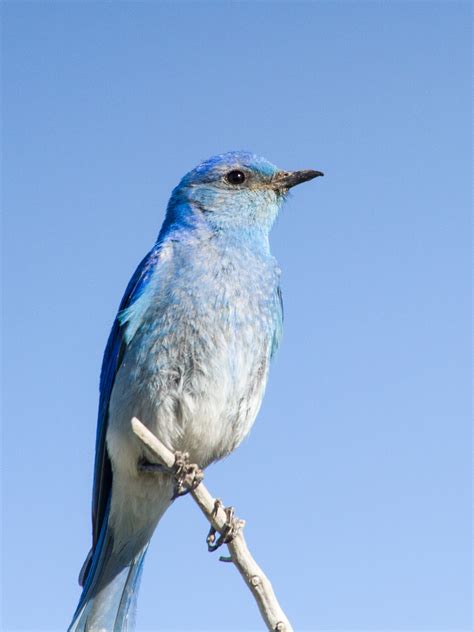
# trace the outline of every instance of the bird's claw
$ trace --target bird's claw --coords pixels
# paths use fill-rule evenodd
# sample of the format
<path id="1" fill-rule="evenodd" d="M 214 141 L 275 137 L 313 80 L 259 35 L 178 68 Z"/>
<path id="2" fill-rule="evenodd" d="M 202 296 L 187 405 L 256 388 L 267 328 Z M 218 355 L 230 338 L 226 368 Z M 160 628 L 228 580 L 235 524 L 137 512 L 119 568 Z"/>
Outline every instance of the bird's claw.
<path id="1" fill-rule="evenodd" d="M 209 552 L 215 552 L 221 545 L 230 543 L 235 537 L 240 530 L 244 525 L 246 523 L 235 516 L 235 511 L 233 507 L 223 507 L 227 517 L 226 522 L 223 527 L 218 538 L 216 539 L 217 530 L 212 525 L 207 536 L 206 540 Z M 218 510 L 223 506 L 219 499 L 216 499 L 213 512 L 214 516 L 216 515 Z M 224 561 L 229 561 L 229 558 L 220 558 Z"/>
<path id="2" fill-rule="evenodd" d="M 195 489 L 200 484 L 204 477 L 202 470 L 195 464 L 189 462 L 189 454 L 186 452 L 177 452 L 175 454 L 175 462 L 172 469 L 175 480 L 175 485 L 172 500 L 184 495 Z"/>
<path id="3" fill-rule="evenodd" d="M 189 462 L 189 454 L 186 452 L 181 452 L 177 451 L 175 454 L 175 462 L 171 468 L 161 464 L 148 462 L 145 458 L 138 463 L 138 471 L 142 473 L 164 473 L 170 475 L 175 479 L 174 492 L 171 500 L 173 500 L 188 493 L 194 489 L 200 484 L 204 477 L 203 473 L 199 466 Z"/>

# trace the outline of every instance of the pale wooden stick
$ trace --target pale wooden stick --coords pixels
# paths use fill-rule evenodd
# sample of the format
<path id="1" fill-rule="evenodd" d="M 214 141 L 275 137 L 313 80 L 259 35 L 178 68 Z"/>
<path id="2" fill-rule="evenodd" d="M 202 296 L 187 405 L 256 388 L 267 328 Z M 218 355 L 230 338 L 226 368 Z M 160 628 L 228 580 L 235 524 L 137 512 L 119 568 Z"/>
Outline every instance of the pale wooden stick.
<path id="1" fill-rule="evenodd" d="M 248 549 L 241 528 L 237 532 L 232 541 L 227 544 L 232 560 L 252 593 L 268 629 L 273 632 L 293 632 L 293 628 L 285 615 L 278 602 L 270 582 L 253 558 Z M 190 491 L 190 493 L 211 525 L 217 532 L 221 533 L 227 521 L 227 516 L 224 510 L 209 493 L 204 484 L 200 483 L 196 488 Z M 133 431 L 136 435 L 156 457 L 159 462 L 168 468 L 173 468 L 175 461 L 175 455 L 162 444 L 137 418 L 133 418 L 131 422 Z"/>

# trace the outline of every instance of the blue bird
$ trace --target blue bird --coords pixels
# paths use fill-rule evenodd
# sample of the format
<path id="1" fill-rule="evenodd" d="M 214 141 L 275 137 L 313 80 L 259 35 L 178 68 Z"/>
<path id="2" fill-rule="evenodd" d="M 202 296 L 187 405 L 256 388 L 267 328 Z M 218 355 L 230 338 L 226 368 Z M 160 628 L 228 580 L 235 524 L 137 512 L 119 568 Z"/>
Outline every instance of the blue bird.
<path id="1" fill-rule="evenodd" d="M 324 174 L 313 170 L 287 172 L 250 153 L 240 151 L 214 156 L 186 174 L 171 194 L 164 222 L 156 243 L 137 268 L 125 291 L 106 346 L 101 373 L 92 509 L 93 543 L 79 578 L 83 589 L 69 632 L 116 632 L 133 630 L 137 594 L 143 562 L 151 536 L 174 496 L 173 480 L 167 473 L 147 471 L 145 449 L 131 431 L 131 419 L 136 416 L 172 451 L 188 451 L 191 461 L 203 468 L 233 451 L 249 433 L 260 407 L 267 380 L 270 361 L 281 339 L 283 315 L 278 266 L 270 252 L 269 233 L 290 187 Z"/>

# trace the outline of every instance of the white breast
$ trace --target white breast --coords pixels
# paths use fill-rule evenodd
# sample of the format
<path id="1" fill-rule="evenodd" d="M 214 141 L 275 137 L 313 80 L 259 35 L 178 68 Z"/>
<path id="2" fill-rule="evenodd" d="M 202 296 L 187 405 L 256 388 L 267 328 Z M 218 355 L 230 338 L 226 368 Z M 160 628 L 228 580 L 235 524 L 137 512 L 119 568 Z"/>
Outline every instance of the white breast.
<path id="1" fill-rule="evenodd" d="M 130 432 L 130 418 L 135 415 L 172 450 L 187 450 L 194 461 L 203 466 L 230 453 L 248 433 L 259 410 L 268 375 L 269 353 L 274 327 L 273 300 L 279 272 L 272 265 L 263 265 L 257 258 L 249 263 L 248 253 L 239 263 L 239 253 L 202 251 L 190 257 L 189 244 L 184 253 L 167 251 L 167 257 L 156 280 L 150 284 L 150 294 L 139 299 L 148 302 L 139 323 L 134 323 L 135 334 L 130 341 L 114 383 L 109 410 L 108 449 L 114 466 L 134 470 L 142 449 Z"/>

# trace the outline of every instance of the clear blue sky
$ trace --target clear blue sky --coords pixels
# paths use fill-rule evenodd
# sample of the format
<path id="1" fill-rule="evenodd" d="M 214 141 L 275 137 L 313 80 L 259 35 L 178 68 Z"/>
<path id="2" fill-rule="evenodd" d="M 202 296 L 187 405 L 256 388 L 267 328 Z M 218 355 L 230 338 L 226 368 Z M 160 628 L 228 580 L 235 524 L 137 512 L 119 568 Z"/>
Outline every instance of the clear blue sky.
<path id="1" fill-rule="evenodd" d="M 60 631 L 67 626 L 79 596 L 77 574 L 90 545 L 90 505 L 99 367 L 109 329 L 127 280 L 159 230 L 169 193 L 182 174 L 202 159 L 228 149 L 251 149 L 286 169 L 322 169 L 327 176 L 297 189 L 273 231 L 272 246 L 282 268 L 286 318 L 284 340 L 272 371 L 263 408 L 249 439 L 234 455 L 207 470 L 208 487 L 247 520 L 247 542 L 269 576 L 296 630 L 470 630 L 469 206 L 470 202 L 470 2 L 128 2 L 7 2 L 3 4 L 4 359 L 3 630 Z M 146 562 L 139 603 L 138 630 L 262 630 L 259 613 L 236 571 L 205 552 L 206 522 L 188 497 L 175 504 L 158 528 Z"/>

